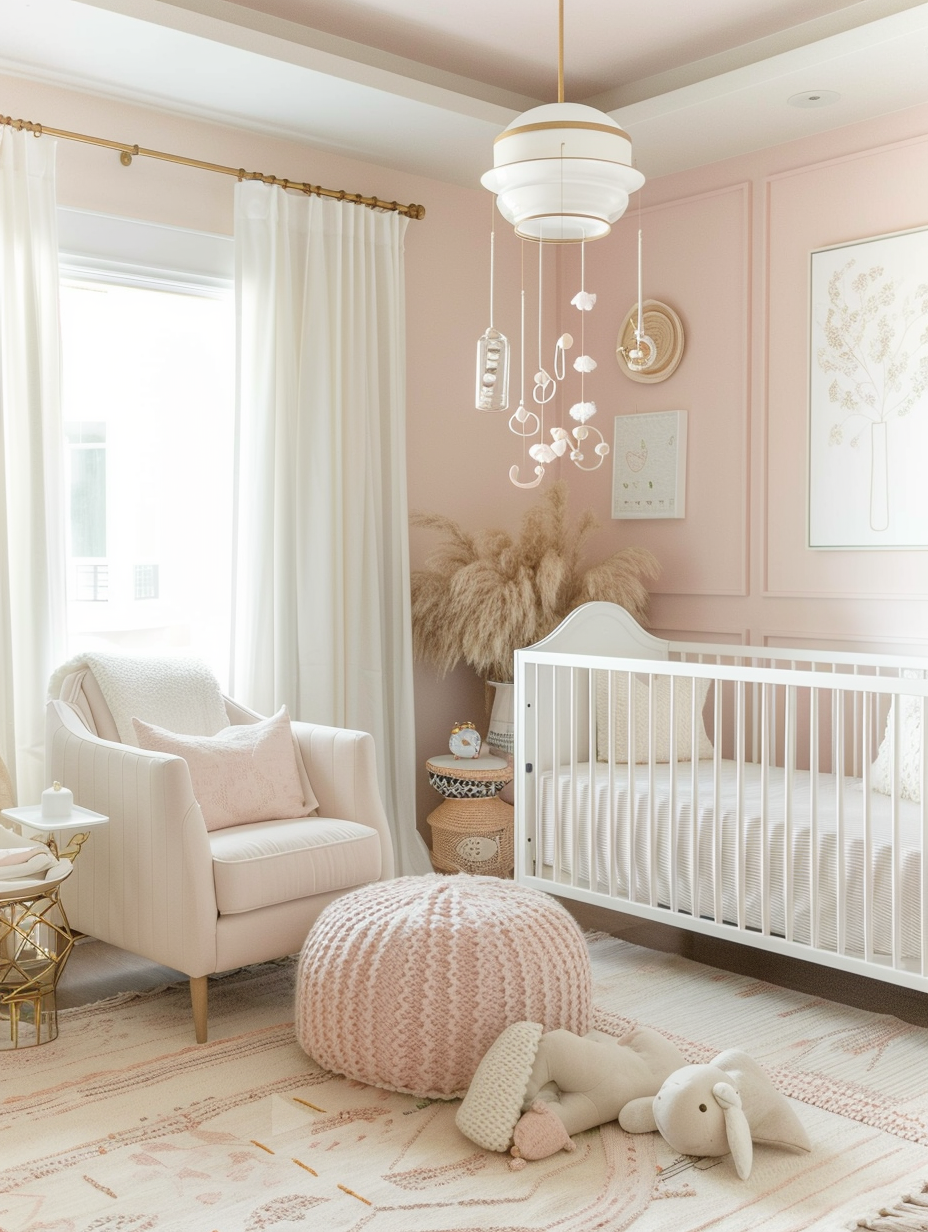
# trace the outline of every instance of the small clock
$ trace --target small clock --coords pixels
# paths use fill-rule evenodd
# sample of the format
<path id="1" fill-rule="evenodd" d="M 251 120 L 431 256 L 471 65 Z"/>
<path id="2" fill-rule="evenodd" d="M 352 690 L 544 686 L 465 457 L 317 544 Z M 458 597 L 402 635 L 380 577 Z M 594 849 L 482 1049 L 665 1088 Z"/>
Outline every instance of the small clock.
<path id="1" fill-rule="evenodd" d="M 480 756 L 481 738 L 472 722 L 457 723 L 452 729 L 449 741 L 449 749 L 456 759 L 472 759 Z"/>

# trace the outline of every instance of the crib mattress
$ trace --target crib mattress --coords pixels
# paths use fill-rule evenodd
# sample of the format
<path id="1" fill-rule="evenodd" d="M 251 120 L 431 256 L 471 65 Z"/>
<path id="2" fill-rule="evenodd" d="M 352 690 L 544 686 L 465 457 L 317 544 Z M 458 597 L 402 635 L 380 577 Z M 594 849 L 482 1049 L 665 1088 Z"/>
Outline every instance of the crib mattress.
<path id="1" fill-rule="evenodd" d="M 627 765 L 609 765 L 585 763 L 539 774 L 537 804 L 540 847 L 546 869 L 558 879 L 632 902 L 647 903 L 733 924 L 738 923 L 739 860 L 744 868 L 743 926 L 828 950 L 838 949 L 838 877 L 844 877 L 844 953 L 864 955 L 864 923 L 869 922 L 873 954 L 888 957 L 893 951 L 894 860 L 892 798 L 869 792 L 871 838 L 869 859 L 865 853 L 865 797 L 860 780 L 843 779 L 843 857 L 838 859 L 839 780 L 833 775 L 794 771 L 790 796 L 790 846 L 786 851 L 787 782 L 784 770 L 771 767 L 765 793 L 759 765 L 744 763 L 739 780 L 737 763 L 720 761 L 717 789 L 714 784 L 714 761 L 698 762 L 694 794 L 691 763 L 667 764 L 635 766 L 632 793 Z M 921 952 L 921 884 L 922 804 L 900 800 L 896 860 L 900 870 L 900 949 L 903 960 L 918 960 Z M 694 813 L 697 876 L 691 878 Z M 671 893 L 672 851 L 675 855 L 676 885 Z M 739 853 L 738 816 L 743 817 Z M 814 791 L 816 822 L 811 824 Z"/>

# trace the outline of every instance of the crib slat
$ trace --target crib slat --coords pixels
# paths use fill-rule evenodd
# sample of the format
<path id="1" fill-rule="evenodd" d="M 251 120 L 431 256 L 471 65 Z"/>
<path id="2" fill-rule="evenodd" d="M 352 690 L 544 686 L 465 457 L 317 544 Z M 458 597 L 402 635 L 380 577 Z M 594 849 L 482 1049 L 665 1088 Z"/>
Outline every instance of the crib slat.
<path id="1" fill-rule="evenodd" d="M 669 899 L 671 912 L 675 913 L 679 910 L 678 899 L 678 862 L 677 858 L 679 821 L 677 810 L 677 691 L 675 679 L 671 676 L 669 680 L 669 747 L 668 782 L 669 794 L 668 840 L 669 845 L 668 862 L 670 873 Z M 656 750 L 652 748 L 650 756 L 651 762 L 656 762 Z"/>
<path id="2" fill-rule="evenodd" d="M 819 689 L 814 686 L 810 688 L 809 711 L 809 808 L 810 812 L 809 831 L 809 902 L 810 906 L 809 943 L 816 949 L 820 948 L 819 891 L 818 772 L 819 768 L 818 745 L 819 723 Z"/>
<path id="3" fill-rule="evenodd" d="M 768 936 L 770 932 L 770 885 L 769 862 L 769 804 L 770 774 L 769 761 L 770 753 L 769 712 L 771 701 L 768 695 L 768 686 L 762 682 L 759 691 L 760 712 L 761 788 L 760 815 L 760 863 L 761 905 L 761 931 Z"/>
<path id="4" fill-rule="evenodd" d="M 555 881 L 561 880 L 563 860 L 563 818 L 564 810 L 561 806 L 561 788 L 558 770 L 561 765 L 560 754 L 559 728 L 562 703 L 561 699 L 560 670 L 554 666 L 550 668 L 551 678 L 551 703 L 552 707 L 550 725 L 550 767 L 554 778 L 552 792 L 555 801 L 553 809 L 554 818 L 553 835 L 552 875 Z"/>
<path id="5" fill-rule="evenodd" d="M 878 695 L 865 694 L 866 703 L 861 710 L 862 756 L 862 788 L 864 804 L 863 817 L 863 897 L 862 912 L 865 961 L 872 962 L 874 957 L 873 940 L 873 840 L 872 817 L 872 769 L 873 723 L 874 717 L 878 717 Z"/>
<path id="6" fill-rule="evenodd" d="M 723 713 L 724 701 L 723 692 L 720 681 L 717 686 L 714 713 L 714 740 L 712 802 L 712 835 L 713 919 L 717 924 L 723 921 L 723 873 L 721 813 L 721 772 L 723 729 Z"/>
<path id="7" fill-rule="evenodd" d="M 891 787 L 892 791 L 891 803 L 892 819 L 892 882 L 891 905 L 892 929 L 892 960 L 894 968 L 899 966 L 902 952 L 901 929 L 902 904 L 901 851 L 901 777 L 902 735 L 902 696 L 896 693 L 892 701 L 893 724 Z"/>
<path id="8" fill-rule="evenodd" d="M 928 876 L 926 876 L 926 836 L 928 836 L 928 699 L 922 698 L 920 702 L 921 717 L 920 728 L 921 739 L 920 746 L 920 783 L 921 829 L 922 840 L 919 853 L 918 870 L 920 897 L 920 936 L 919 953 L 920 971 L 923 976 L 928 972 Z"/>
<path id="9" fill-rule="evenodd" d="M 700 817 L 699 798 L 698 724 L 703 722 L 701 711 L 696 710 L 697 691 L 694 680 L 690 682 L 690 730 L 691 734 L 690 757 L 690 818 L 689 867 L 690 909 L 694 918 L 700 918 L 701 910 L 700 876 L 698 838 Z"/>
<path id="10" fill-rule="evenodd" d="M 745 929 L 746 912 L 745 873 L 746 869 L 744 828 L 740 821 L 744 814 L 745 749 L 746 742 L 745 719 L 745 681 L 737 680 L 735 688 L 735 735 L 736 743 L 735 840 L 736 896 L 736 922 L 739 929 Z"/>
<path id="11" fill-rule="evenodd" d="M 797 690 L 795 686 L 787 686 L 785 702 L 784 725 L 784 848 L 783 855 L 784 877 L 784 933 L 787 941 L 793 941 L 795 925 L 795 859 L 793 798 L 796 762 Z"/>
<path id="12" fill-rule="evenodd" d="M 847 946 L 847 891 L 846 868 L 845 783 L 845 752 L 844 745 L 845 733 L 843 695 L 837 690 L 832 690 L 833 736 L 832 770 L 836 793 L 836 882 L 837 892 L 836 949 L 839 954 L 845 954 Z"/>
<path id="13" fill-rule="evenodd" d="M 659 867 L 659 839 L 658 816 L 655 803 L 656 799 L 656 779 L 654 753 L 656 729 L 656 717 L 653 694 L 653 675 L 648 674 L 647 752 L 648 756 L 647 765 L 648 786 L 647 799 L 647 828 L 650 841 L 649 862 L 649 903 L 653 908 L 659 905 L 658 871 Z M 629 758 L 634 761 L 634 749 Z M 630 686 L 630 694 L 634 690 Z"/>
<path id="14" fill-rule="evenodd" d="M 637 859 L 638 839 L 639 804 L 637 798 L 637 767 L 635 751 L 635 733 L 639 720 L 636 693 L 633 674 L 628 671 L 625 675 L 628 719 L 627 723 L 626 756 L 628 779 L 628 791 L 629 829 L 628 836 L 631 852 L 631 865 L 632 879 L 630 883 L 629 898 L 633 901 L 648 901 L 650 894 L 650 882 L 646 885 L 639 880 Z"/>
<path id="15" fill-rule="evenodd" d="M 576 734 L 578 730 L 579 712 L 576 668 L 568 668 L 569 676 L 570 737 L 569 741 L 570 767 L 568 819 L 570 839 L 570 855 L 569 874 L 571 884 L 579 887 L 582 883 L 580 857 L 580 829 L 577 794 L 579 789 L 577 768 L 578 764 Z"/>
<path id="16" fill-rule="evenodd" d="M 606 675 L 605 687 L 607 711 L 607 741 L 606 748 L 609 752 L 606 760 L 607 772 L 607 796 L 606 821 L 609 831 L 609 892 L 611 897 L 618 896 L 618 853 L 617 849 L 620 820 L 616 814 L 616 806 L 614 740 L 614 673 L 610 671 Z M 630 896 L 631 890 L 631 870 L 627 861 L 632 826 L 627 806 L 623 833 L 626 837 L 626 853 L 625 876 L 626 893 Z M 596 753 L 598 759 L 599 753 L 597 746 Z"/>

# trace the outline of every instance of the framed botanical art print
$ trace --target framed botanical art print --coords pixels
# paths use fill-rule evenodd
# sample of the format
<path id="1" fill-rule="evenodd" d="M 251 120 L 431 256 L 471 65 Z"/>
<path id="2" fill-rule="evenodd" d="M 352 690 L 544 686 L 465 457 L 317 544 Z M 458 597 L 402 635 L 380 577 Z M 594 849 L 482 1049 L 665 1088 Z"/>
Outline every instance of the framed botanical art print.
<path id="1" fill-rule="evenodd" d="M 928 229 L 920 229 L 819 250 L 811 253 L 809 472 L 808 542 L 811 548 L 850 549 L 928 547 L 928 483 L 925 478 L 928 455 Z"/>

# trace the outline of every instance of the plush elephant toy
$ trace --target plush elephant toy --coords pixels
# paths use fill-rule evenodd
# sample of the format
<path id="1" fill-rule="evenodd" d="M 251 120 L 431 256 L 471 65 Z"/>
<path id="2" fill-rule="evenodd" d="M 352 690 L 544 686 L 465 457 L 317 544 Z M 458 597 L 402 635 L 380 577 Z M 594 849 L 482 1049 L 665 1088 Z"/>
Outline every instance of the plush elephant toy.
<path id="1" fill-rule="evenodd" d="M 483 1057 L 457 1114 L 455 1123 L 464 1135 L 487 1150 L 512 1152 L 511 1167 L 523 1167 L 525 1160 L 543 1159 L 562 1149 L 575 1150 L 572 1135 L 616 1119 L 625 1130 L 635 1133 L 659 1130 L 673 1150 L 693 1156 L 719 1156 L 731 1153 L 742 1180 L 751 1172 L 754 1141 L 809 1151 L 809 1138 L 785 1097 L 778 1093 L 758 1065 L 745 1053 L 733 1050 L 722 1053 L 709 1065 L 689 1065 L 672 1042 L 649 1028 L 635 1028 L 619 1039 L 594 1030 L 583 1037 L 562 1029 L 545 1033 L 539 1023 L 519 1022 L 506 1029 Z"/>
<path id="2" fill-rule="evenodd" d="M 705 1065 L 686 1065 L 669 1076 L 654 1098 L 640 1098 L 629 1102 L 620 1112 L 618 1120 L 624 1130 L 634 1133 L 658 1130 L 673 1150 L 686 1155 L 717 1157 L 731 1153 L 739 1178 L 746 1179 L 751 1173 L 754 1142 L 805 1151 L 812 1149 L 806 1132 L 786 1098 L 777 1091 L 757 1063 L 743 1051 L 727 1050 Z"/>

